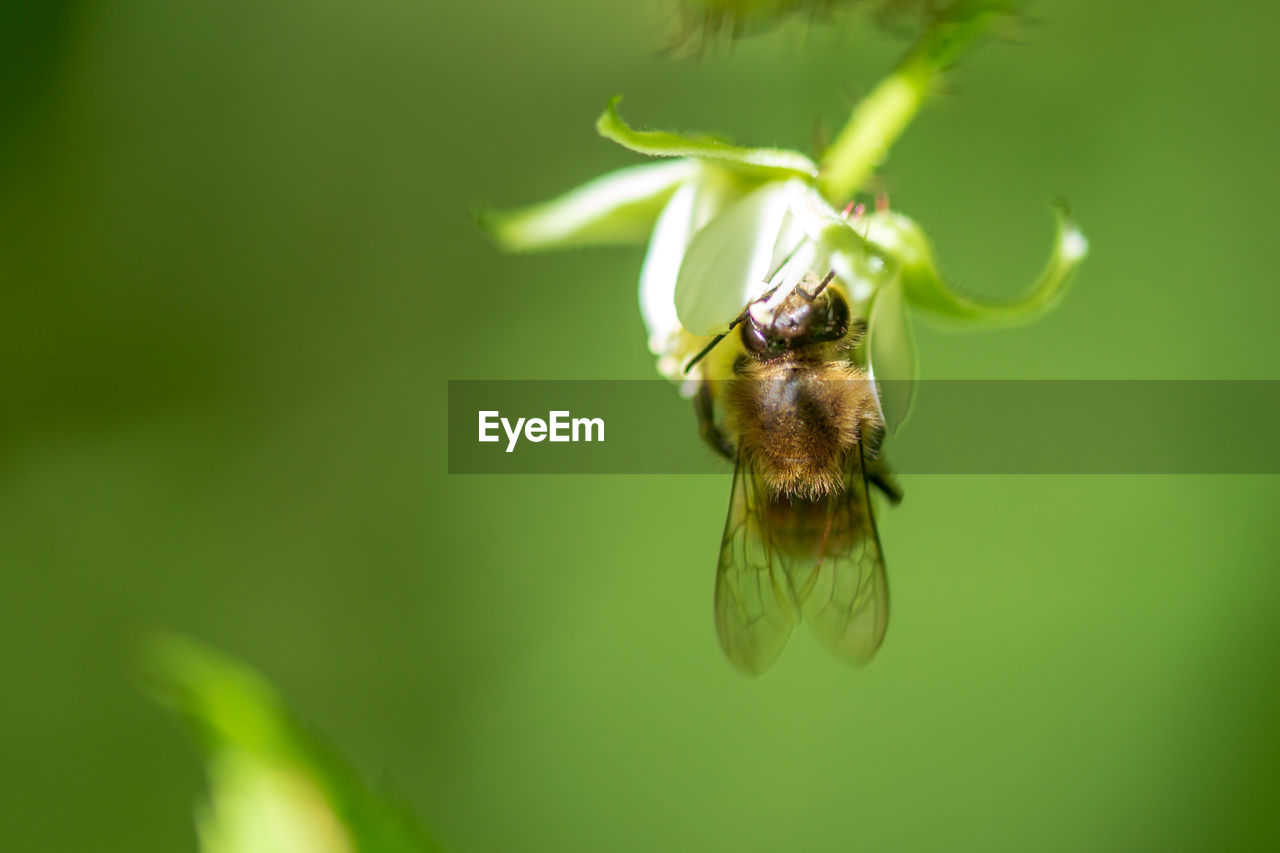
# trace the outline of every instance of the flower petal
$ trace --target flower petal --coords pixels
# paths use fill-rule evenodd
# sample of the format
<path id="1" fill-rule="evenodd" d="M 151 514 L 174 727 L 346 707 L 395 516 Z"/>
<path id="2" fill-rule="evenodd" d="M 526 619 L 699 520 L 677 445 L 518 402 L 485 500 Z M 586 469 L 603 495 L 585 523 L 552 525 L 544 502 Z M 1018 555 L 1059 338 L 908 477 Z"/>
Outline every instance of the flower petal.
<path id="1" fill-rule="evenodd" d="M 640 281 L 640 307 L 649 337 L 649 348 L 655 354 L 664 354 L 670 341 L 679 334 L 681 328 L 674 301 L 676 281 L 685 250 L 695 230 L 693 220 L 696 185 L 687 183 L 675 192 L 657 220 L 641 270 Z"/>
<path id="2" fill-rule="evenodd" d="M 861 220 L 852 222 L 832 207 L 813 185 L 807 185 L 792 198 L 789 216 L 783 232 L 790 238 L 789 228 L 797 230 L 817 247 L 813 253 L 811 272 L 820 277 L 831 270 L 845 289 L 855 316 L 866 317 L 871 299 L 880 288 L 895 280 L 897 273 L 896 265 L 884 255 L 883 250 L 869 243 L 859 231 Z"/>
<path id="3" fill-rule="evenodd" d="M 1040 276 L 1024 296 L 1009 302 L 989 302 L 960 293 L 942 279 L 931 247 L 921 228 L 907 217 L 892 212 L 876 213 L 866 217 L 868 239 L 900 263 L 904 295 L 911 304 L 939 316 L 974 325 L 1014 324 L 1031 320 L 1051 310 L 1062 298 L 1076 269 L 1087 253 L 1088 244 L 1063 204 L 1054 207 L 1057 226 L 1055 242 L 1048 261 Z"/>
<path id="4" fill-rule="evenodd" d="M 784 292 L 811 273 L 820 277 L 826 273 L 833 250 L 847 248 L 838 231 L 849 231 L 848 225 L 810 185 L 797 180 L 791 182 L 791 189 L 787 201 L 787 210 L 782 220 L 775 240 L 769 268 L 774 272 L 767 283 L 772 287 L 776 285 Z M 849 236 L 858 239 L 850 230 Z"/>
<path id="5" fill-rule="evenodd" d="M 672 354 L 683 330 L 675 306 L 675 292 L 679 271 L 687 248 L 694 235 L 721 210 L 742 196 L 745 188 L 732 175 L 714 167 L 704 167 L 698 180 L 687 182 L 678 189 L 661 213 L 654 228 L 640 276 L 640 305 L 649 336 L 649 348 L 655 355 Z"/>
<path id="6" fill-rule="evenodd" d="M 479 211 L 476 215 L 477 223 L 509 251 L 527 251 L 601 244 L 641 243 L 648 237 L 661 210 L 681 183 L 697 175 L 701 167 L 696 160 L 680 159 L 672 161 L 631 167 L 606 174 L 549 201 L 512 211 Z"/>
<path id="7" fill-rule="evenodd" d="M 675 306 L 681 325 L 689 332 L 698 336 L 724 331 L 745 306 L 765 291 L 776 240 L 782 223 L 800 181 L 768 182 L 726 209 L 698 232 L 690 243 L 681 264 L 674 292 Z"/>
<path id="8" fill-rule="evenodd" d="M 603 136 L 635 152 L 656 157 L 692 157 L 725 166 L 757 177 L 816 176 L 819 169 L 814 162 L 798 152 L 774 148 L 742 148 L 711 137 L 689 137 L 667 131 L 638 131 L 626 124 L 617 114 L 616 106 L 621 97 L 615 96 L 597 121 L 597 130 Z"/>
<path id="9" fill-rule="evenodd" d="M 877 289 L 872 301 L 868 326 L 867 346 L 869 371 L 879 393 L 882 414 L 889 433 L 895 432 L 905 421 L 913 404 L 917 374 L 916 352 L 908 307 L 900 279 Z"/>

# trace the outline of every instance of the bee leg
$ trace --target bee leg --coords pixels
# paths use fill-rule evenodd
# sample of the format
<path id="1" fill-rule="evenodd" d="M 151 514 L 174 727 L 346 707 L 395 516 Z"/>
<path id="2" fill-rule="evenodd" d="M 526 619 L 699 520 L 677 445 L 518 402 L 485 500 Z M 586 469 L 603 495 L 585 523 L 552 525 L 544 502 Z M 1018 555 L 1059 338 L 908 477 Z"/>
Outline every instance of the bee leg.
<path id="1" fill-rule="evenodd" d="M 736 457 L 735 449 L 723 432 L 715 423 L 713 401 L 709 385 L 705 381 L 700 384 L 694 400 L 695 412 L 697 416 L 700 436 L 713 450 L 728 460 L 733 461 Z"/>
<path id="2" fill-rule="evenodd" d="M 878 458 L 869 464 L 866 475 L 868 483 L 879 489 L 889 500 L 894 505 L 899 504 L 903 497 L 903 490 L 882 459 Z"/>

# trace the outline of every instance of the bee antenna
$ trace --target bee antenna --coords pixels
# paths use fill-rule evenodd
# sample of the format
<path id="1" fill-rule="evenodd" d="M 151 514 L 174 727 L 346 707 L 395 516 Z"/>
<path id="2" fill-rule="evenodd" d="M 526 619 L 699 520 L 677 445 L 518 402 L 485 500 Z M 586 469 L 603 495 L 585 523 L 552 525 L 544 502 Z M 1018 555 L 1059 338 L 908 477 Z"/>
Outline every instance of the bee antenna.
<path id="1" fill-rule="evenodd" d="M 750 306 L 747 307 L 730 323 L 727 331 L 717 335 L 698 353 L 685 365 L 683 372 L 686 374 L 732 331 L 738 325 L 746 319 Z"/>
<path id="2" fill-rule="evenodd" d="M 810 300 L 814 299 L 822 293 L 834 278 L 835 274 L 834 270 L 830 270 L 821 282 L 819 286 L 810 297 Z"/>
<path id="3" fill-rule="evenodd" d="M 698 353 L 686 364 L 683 372 L 686 374 L 701 360 L 722 340 L 728 335 L 728 332 L 716 335 L 709 344 Z"/>
<path id="4" fill-rule="evenodd" d="M 766 276 L 765 281 L 772 281 L 786 265 L 798 252 L 800 248 L 807 242 L 803 238 L 780 261 L 774 269 Z"/>

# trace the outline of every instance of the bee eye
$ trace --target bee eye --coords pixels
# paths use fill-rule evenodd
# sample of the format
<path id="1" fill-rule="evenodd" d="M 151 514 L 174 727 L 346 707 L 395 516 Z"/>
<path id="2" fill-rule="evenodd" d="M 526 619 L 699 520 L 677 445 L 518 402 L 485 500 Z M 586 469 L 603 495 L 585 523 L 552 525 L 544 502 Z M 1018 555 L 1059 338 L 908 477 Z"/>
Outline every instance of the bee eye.
<path id="1" fill-rule="evenodd" d="M 749 322 L 741 326 L 741 340 L 745 349 L 758 355 L 766 355 L 776 352 L 777 341 L 769 339 L 765 334 L 753 324 Z"/>
<path id="2" fill-rule="evenodd" d="M 828 305 L 828 309 L 824 314 L 824 329 L 826 338 L 832 340 L 843 337 L 848 330 L 850 321 L 850 310 L 848 304 L 844 298 L 838 294 L 832 293 Z"/>

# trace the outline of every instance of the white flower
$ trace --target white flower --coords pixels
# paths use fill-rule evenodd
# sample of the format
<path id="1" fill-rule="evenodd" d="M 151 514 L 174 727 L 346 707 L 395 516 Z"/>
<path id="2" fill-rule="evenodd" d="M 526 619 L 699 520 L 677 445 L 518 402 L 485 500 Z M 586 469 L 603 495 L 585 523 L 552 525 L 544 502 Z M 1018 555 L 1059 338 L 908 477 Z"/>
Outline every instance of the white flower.
<path id="1" fill-rule="evenodd" d="M 596 124 L 601 134 L 639 153 L 668 160 L 611 173 L 544 204 L 511 213 L 481 216 L 481 224 L 509 249 L 523 250 L 649 240 L 640 276 L 640 307 L 659 372 L 691 393 L 691 380 L 725 375 L 735 350 L 723 345 L 689 371 L 687 363 L 750 305 L 771 289 L 784 295 L 806 275 L 833 273 L 849 298 L 853 312 L 868 321 L 865 359 L 876 381 L 916 377 L 908 305 L 967 324 L 1017 323 L 1037 316 L 1056 304 L 1087 247 L 1081 234 L 1059 209 L 1057 242 L 1047 268 L 1026 296 L 1010 303 L 987 303 L 961 294 L 943 282 L 924 232 L 906 216 L 888 210 L 850 217 L 821 194 L 818 166 L 801 154 L 787 150 L 739 148 L 719 140 L 632 129 L 617 116 L 615 99 Z M 909 400 L 884 400 L 890 425 L 904 417 Z"/>
<path id="2" fill-rule="evenodd" d="M 709 219 L 697 212 L 696 203 L 702 188 L 697 183 L 680 188 L 663 211 L 653 232 L 640 283 L 642 309 L 649 333 L 649 344 L 662 374 L 677 381 L 684 376 L 686 363 L 716 334 L 723 333 L 744 308 L 771 290 L 779 301 L 807 275 L 833 272 L 849 297 L 855 314 L 866 316 L 874 295 L 893 278 L 891 266 L 878 256 L 858 233 L 858 225 L 828 205 L 811 183 L 797 176 L 760 184 Z M 722 375 L 732 348 L 726 346 L 724 357 L 699 364 L 690 374 L 693 378 Z"/>

